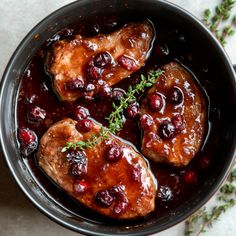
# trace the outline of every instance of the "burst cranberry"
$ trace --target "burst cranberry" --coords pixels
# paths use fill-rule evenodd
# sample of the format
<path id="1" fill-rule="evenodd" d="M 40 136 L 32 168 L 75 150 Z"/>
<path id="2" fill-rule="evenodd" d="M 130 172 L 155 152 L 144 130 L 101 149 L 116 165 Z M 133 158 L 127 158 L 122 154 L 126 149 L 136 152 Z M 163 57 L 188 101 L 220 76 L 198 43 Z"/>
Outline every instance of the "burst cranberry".
<path id="1" fill-rule="evenodd" d="M 119 147 L 115 145 L 115 146 L 110 147 L 106 156 L 106 161 L 110 163 L 114 163 L 118 161 L 122 158 L 122 149 Z"/>
<path id="2" fill-rule="evenodd" d="M 89 189 L 89 185 L 87 181 L 83 180 L 75 180 L 74 184 L 73 185 L 73 189 L 75 194 L 79 194 L 84 193 Z"/>
<path id="3" fill-rule="evenodd" d="M 71 175 L 76 178 L 81 178 L 86 176 L 88 167 L 88 161 L 86 157 L 84 152 L 75 150 L 73 150 L 69 152 L 66 156 L 69 162 L 70 164 L 71 162 Z"/>
<path id="4" fill-rule="evenodd" d="M 159 134 L 162 139 L 170 139 L 174 137 L 175 133 L 175 128 L 173 124 L 169 121 L 167 121 L 163 122 L 161 125 L 160 123 L 159 130 Z"/>
<path id="5" fill-rule="evenodd" d="M 85 152 L 77 150 L 70 149 L 66 155 L 66 157 L 69 163 L 72 164 L 79 162 L 81 161 L 79 160 L 86 159 L 86 155 Z"/>
<path id="6" fill-rule="evenodd" d="M 46 116 L 46 111 L 43 109 L 37 106 L 36 106 L 32 108 L 29 113 L 28 116 L 29 121 L 36 122 L 40 122 L 44 120 Z"/>
<path id="7" fill-rule="evenodd" d="M 112 91 L 111 87 L 107 85 L 104 85 L 100 87 L 98 93 L 101 97 L 111 97 Z"/>
<path id="8" fill-rule="evenodd" d="M 194 184 L 197 180 L 197 176 L 196 172 L 192 170 L 188 170 L 188 172 L 187 170 L 183 177 L 184 183 L 189 184 Z"/>
<path id="9" fill-rule="evenodd" d="M 154 123 L 153 119 L 150 115 L 146 114 L 143 114 L 140 119 L 140 125 L 143 131 L 144 130 L 149 129 L 153 124 Z"/>
<path id="10" fill-rule="evenodd" d="M 87 172 L 87 159 L 82 159 L 81 161 L 76 163 L 72 164 L 71 169 L 71 174 L 73 177 L 80 178 L 86 176 Z"/>
<path id="11" fill-rule="evenodd" d="M 90 115 L 88 109 L 84 108 L 86 107 L 81 106 L 77 106 L 75 109 L 74 116 L 76 120 L 82 120 L 86 118 Z"/>
<path id="12" fill-rule="evenodd" d="M 107 190 L 103 190 L 101 191 L 100 191 L 97 193 L 95 198 L 97 203 L 101 206 L 103 207 L 107 207 L 111 206 L 114 201 L 114 197 L 112 196 L 111 195 L 109 191 Z"/>
<path id="13" fill-rule="evenodd" d="M 179 132 L 184 129 L 184 119 L 182 115 L 181 114 L 177 114 L 172 118 L 172 122 L 175 128 L 175 131 L 178 132 Z"/>
<path id="14" fill-rule="evenodd" d="M 38 140 L 36 134 L 31 130 L 27 128 L 25 129 L 19 129 L 18 132 L 18 138 L 20 145 L 20 150 L 23 155 L 26 156 L 30 155 L 34 150 L 36 150 L 38 144 Z"/>
<path id="15" fill-rule="evenodd" d="M 205 169 L 209 168 L 210 164 L 211 164 L 211 160 L 209 156 L 205 156 L 201 157 L 199 161 L 199 165 L 202 170 L 207 170 Z"/>
<path id="16" fill-rule="evenodd" d="M 112 197 L 114 197 L 116 199 L 116 203 L 114 207 L 113 212 L 116 214 L 121 214 L 126 208 L 128 204 L 128 200 L 125 193 L 125 186 L 121 185 L 117 185 L 110 188 L 109 191 Z"/>
<path id="17" fill-rule="evenodd" d="M 84 81 L 83 80 L 79 78 L 74 78 L 76 79 L 73 79 L 67 82 L 65 86 L 67 90 L 74 91 L 80 90 L 83 89 L 84 85 Z"/>
<path id="18" fill-rule="evenodd" d="M 124 56 L 119 57 L 118 59 L 118 63 L 124 68 L 129 71 L 134 71 L 138 69 L 138 67 L 135 60 L 129 57 L 122 55 Z"/>
<path id="19" fill-rule="evenodd" d="M 86 176 L 88 167 L 88 161 L 86 157 L 86 155 L 83 151 L 75 150 L 69 150 L 69 151 L 66 155 L 67 159 L 71 166 L 70 171 L 71 175 L 76 178 L 81 178 Z"/>
<path id="20" fill-rule="evenodd" d="M 101 69 L 93 65 L 87 65 L 86 71 L 88 79 L 95 80 L 99 80 L 101 76 Z"/>
<path id="21" fill-rule="evenodd" d="M 182 103 L 183 99 L 183 93 L 181 89 L 177 87 L 173 87 L 169 92 L 168 97 L 169 101 L 173 103 L 174 105 L 178 105 Z"/>
<path id="22" fill-rule="evenodd" d="M 112 59 L 110 54 L 107 52 L 103 52 L 99 53 L 95 56 L 93 60 L 94 64 L 96 67 L 103 68 L 110 64 L 111 64 Z"/>
<path id="23" fill-rule="evenodd" d="M 139 113 L 139 104 L 137 102 L 133 102 L 135 103 L 130 104 L 126 110 L 126 113 L 129 118 L 135 118 Z"/>
<path id="24" fill-rule="evenodd" d="M 122 89 L 118 88 L 114 88 L 112 92 L 112 98 L 115 100 L 120 100 L 125 96 L 126 92 Z"/>
<path id="25" fill-rule="evenodd" d="M 149 107 L 152 111 L 157 112 L 161 110 L 163 106 L 163 101 L 161 95 L 157 94 L 153 94 L 148 97 L 148 101 Z"/>
<path id="26" fill-rule="evenodd" d="M 125 186 L 121 185 L 117 185 L 112 187 L 109 189 L 109 191 L 111 195 L 112 196 L 118 200 L 120 201 L 127 202 L 127 199 L 125 193 Z"/>
<path id="27" fill-rule="evenodd" d="M 79 120 L 76 125 L 77 130 L 83 132 L 89 132 L 93 127 L 93 122 L 91 120 L 87 119 L 82 119 L 84 120 Z"/>
<path id="28" fill-rule="evenodd" d="M 115 205 L 113 210 L 114 214 L 118 214 L 116 215 L 121 214 L 125 211 L 125 210 L 128 204 L 127 202 L 118 201 Z"/>

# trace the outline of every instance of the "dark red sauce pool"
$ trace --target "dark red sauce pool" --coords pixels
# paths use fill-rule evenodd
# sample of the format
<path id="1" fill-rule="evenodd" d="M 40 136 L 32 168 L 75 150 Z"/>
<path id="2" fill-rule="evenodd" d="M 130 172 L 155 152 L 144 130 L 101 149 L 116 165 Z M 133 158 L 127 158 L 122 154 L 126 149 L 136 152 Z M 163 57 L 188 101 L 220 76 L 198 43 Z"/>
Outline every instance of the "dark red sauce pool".
<path id="1" fill-rule="evenodd" d="M 106 126 L 108 122 L 103 118 L 108 116 L 111 112 L 113 99 L 98 97 L 91 101 L 82 99 L 69 103 L 65 102 L 61 102 L 53 90 L 49 76 L 45 73 L 44 66 L 44 59 L 52 43 L 60 39 L 71 39 L 78 33 L 85 36 L 90 36 L 100 33 L 108 33 L 116 29 L 125 23 L 133 20 L 132 18 L 125 21 L 119 18 L 114 17 L 102 18 L 96 18 L 88 22 L 70 26 L 60 31 L 45 43 L 32 59 L 22 76 L 19 92 L 17 112 L 17 120 L 19 128 L 28 128 L 34 131 L 37 135 L 39 139 L 46 132 L 50 125 L 64 118 L 70 117 L 73 118 L 75 108 L 79 105 L 86 107 L 94 119 Z M 157 179 L 158 183 L 158 192 L 156 200 L 156 210 L 152 213 L 157 217 L 168 211 L 173 210 L 177 206 L 184 203 L 195 190 L 200 185 L 206 180 L 209 172 L 216 163 L 213 159 L 214 153 L 214 146 L 218 140 L 214 139 L 219 131 L 218 126 L 219 111 L 216 107 L 209 108 L 210 114 L 208 121 L 210 125 L 204 144 L 199 152 L 192 162 L 186 168 L 176 168 L 162 164 L 156 164 L 150 161 L 150 167 Z M 159 68 L 167 63 L 177 60 L 185 66 L 196 76 L 202 87 L 207 93 L 211 93 L 211 86 L 215 86 L 208 82 L 209 76 L 214 76 L 209 64 L 205 62 L 198 48 L 192 48 L 187 35 L 177 29 L 172 28 L 171 26 L 159 24 L 158 20 L 153 19 L 152 21 L 155 25 L 157 38 L 153 46 L 151 55 L 142 69 L 112 87 L 127 90 L 128 86 L 136 84 L 139 80 L 140 74 L 145 73 L 151 69 L 155 69 Z M 76 214 L 86 210 L 79 203 L 75 203 L 64 191 L 59 188 L 51 181 L 47 177 L 39 167 L 33 153 L 29 157 L 25 158 L 25 162 L 34 177 L 44 190 L 61 205 Z M 140 151 L 141 137 L 142 133 L 137 123 L 137 119 L 132 119 L 127 117 L 123 130 L 117 133 L 117 135 L 132 143 Z M 46 110 L 46 119 L 42 122 L 35 122 L 30 119 L 30 112 L 35 105 Z M 137 101 L 142 101 L 142 95 Z"/>

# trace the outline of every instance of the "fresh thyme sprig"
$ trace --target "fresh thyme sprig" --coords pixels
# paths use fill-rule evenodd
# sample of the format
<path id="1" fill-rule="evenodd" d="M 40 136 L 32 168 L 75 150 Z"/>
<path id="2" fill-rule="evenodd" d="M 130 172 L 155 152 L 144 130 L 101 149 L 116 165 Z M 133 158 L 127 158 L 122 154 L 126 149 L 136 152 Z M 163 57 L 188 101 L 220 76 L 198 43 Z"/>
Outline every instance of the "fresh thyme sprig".
<path id="1" fill-rule="evenodd" d="M 208 28 L 212 31 L 220 42 L 224 45 L 226 44 L 226 39 L 231 36 L 235 33 L 236 19 L 236 15 L 232 17 L 231 21 L 222 28 L 222 23 L 227 21 L 229 20 L 231 15 L 231 11 L 233 8 L 236 2 L 236 0 L 223 0 L 217 7 L 216 5 L 214 15 L 210 9 L 205 9 L 203 17 L 203 21 Z"/>
<path id="2" fill-rule="evenodd" d="M 232 207 L 236 204 L 236 164 L 228 178 L 226 182 L 220 189 L 218 193 L 216 201 L 217 201 L 216 205 L 212 209 L 208 209 L 204 207 L 195 213 L 186 220 L 185 225 L 185 235 L 188 236 L 195 235 L 193 236 L 198 236 L 202 233 L 206 232 L 208 228 L 212 227 L 214 221 L 215 221 L 227 210 Z M 229 24 L 220 29 L 221 24 L 225 21 L 230 20 L 231 11 L 233 7 L 236 2 L 236 0 L 223 0 L 222 3 L 217 6 L 215 10 L 214 16 L 209 8 L 204 11 L 204 16 L 203 21 L 216 36 L 220 42 L 224 45 L 226 44 L 226 39 L 234 34 L 234 29 L 232 29 L 236 27 L 236 15 L 232 17 L 232 19 Z"/>
<path id="3" fill-rule="evenodd" d="M 148 73 L 147 78 L 143 75 L 141 75 L 141 81 L 133 87 L 129 87 L 125 97 L 123 97 L 120 101 L 119 105 L 114 104 L 113 102 L 112 106 L 115 110 L 106 118 L 109 122 L 109 128 L 110 132 L 114 134 L 118 131 L 120 131 L 123 127 L 123 112 L 129 105 L 130 104 L 136 100 L 135 94 L 136 95 L 137 95 L 143 92 L 144 92 L 145 88 L 150 87 L 155 83 L 157 78 L 163 73 L 160 69 L 156 71 L 152 71 Z"/>
<path id="4" fill-rule="evenodd" d="M 72 142 L 68 142 L 65 144 L 67 145 L 62 148 L 61 152 L 65 152 L 69 149 L 78 149 L 82 151 L 88 148 L 91 148 L 96 146 L 98 142 L 103 141 L 108 137 L 109 131 L 107 128 L 104 128 L 102 127 L 101 131 L 97 134 L 92 135 L 91 138 L 85 141 L 81 140 L 74 143 Z"/>
<path id="5" fill-rule="evenodd" d="M 212 208 L 213 209 L 207 210 L 205 206 L 196 213 L 189 217 L 185 223 L 185 235 L 188 236 L 195 235 L 193 236 L 198 236 L 202 233 L 206 232 L 206 229 L 212 227 L 214 221 L 218 220 L 221 215 L 227 210 L 232 207 L 236 204 L 236 187 L 235 183 L 236 179 L 236 166 L 235 166 L 229 176 L 226 182 L 220 189 L 216 200 L 219 204 L 218 204 Z"/>
<path id="6" fill-rule="evenodd" d="M 109 116 L 105 118 L 109 123 L 108 128 L 106 128 L 102 127 L 101 131 L 98 134 L 94 135 L 89 139 L 85 141 L 79 141 L 74 143 L 72 142 L 67 142 L 66 146 L 62 148 L 61 152 L 65 152 L 69 149 L 73 149 L 86 150 L 84 149 L 95 147 L 100 141 L 104 141 L 108 136 L 110 132 L 114 134 L 122 129 L 124 121 L 123 120 L 123 112 L 129 105 L 130 104 L 136 100 L 135 94 L 136 95 L 137 95 L 143 92 L 144 92 L 145 88 L 151 87 L 157 80 L 159 76 L 163 73 L 163 71 L 159 69 L 160 70 L 148 72 L 147 76 L 141 75 L 141 80 L 139 83 L 132 87 L 132 86 L 129 87 L 127 92 L 125 96 L 120 100 L 118 105 L 114 104 L 113 102 L 112 106 L 114 110 Z"/>

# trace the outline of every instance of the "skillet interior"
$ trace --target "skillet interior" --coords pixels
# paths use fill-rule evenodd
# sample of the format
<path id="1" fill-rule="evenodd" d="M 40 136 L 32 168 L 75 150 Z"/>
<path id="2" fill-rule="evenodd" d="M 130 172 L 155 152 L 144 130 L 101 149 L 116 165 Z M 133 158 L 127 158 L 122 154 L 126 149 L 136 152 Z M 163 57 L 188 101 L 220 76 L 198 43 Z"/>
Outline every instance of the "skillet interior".
<path id="1" fill-rule="evenodd" d="M 71 4 L 55 12 L 40 23 L 28 34 L 16 51 L 9 63 L 1 82 L 0 113 L 1 111 L 1 138 L 2 148 L 8 165 L 12 173 L 18 184 L 31 201 L 44 213 L 57 222 L 71 229 L 85 234 L 102 235 L 114 235 L 118 234 L 141 235 L 145 235 L 160 231 L 169 227 L 179 222 L 188 216 L 205 203 L 214 193 L 227 174 L 232 163 L 235 150 L 236 130 L 234 123 L 236 119 L 236 110 L 234 109 L 236 102 L 236 90 L 235 79 L 232 67 L 222 48 L 217 42 L 202 25 L 189 15 L 171 4 L 163 1 L 150 1 L 140 0 L 136 1 L 82 0 Z M 157 16 L 160 22 L 164 21 L 174 25 L 183 31 L 189 36 L 193 47 L 199 47 L 201 43 L 202 57 L 209 62 L 209 66 L 215 69 L 215 76 L 208 79 L 214 84 L 216 89 L 212 94 L 208 93 L 211 101 L 219 107 L 221 112 L 221 117 L 219 121 L 222 125 L 218 137 L 215 157 L 217 161 L 214 172 L 211 172 L 202 186 L 197 188 L 194 194 L 188 200 L 173 211 L 168 211 L 159 218 L 149 218 L 148 220 L 122 223 L 118 224 L 113 221 L 108 222 L 107 220 L 85 212 L 74 212 L 72 206 L 65 206 L 47 192 L 43 185 L 39 183 L 27 166 L 27 162 L 19 155 L 18 146 L 16 139 L 16 101 L 21 75 L 34 54 L 39 49 L 43 42 L 54 34 L 59 30 L 73 23 L 83 20 L 87 20 L 97 15 L 105 15 L 109 13 L 124 17 L 128 14 L 136 14 L 151 18 Z M 37 34 L 40 36 L 37 40 L 33 37 Z"/>

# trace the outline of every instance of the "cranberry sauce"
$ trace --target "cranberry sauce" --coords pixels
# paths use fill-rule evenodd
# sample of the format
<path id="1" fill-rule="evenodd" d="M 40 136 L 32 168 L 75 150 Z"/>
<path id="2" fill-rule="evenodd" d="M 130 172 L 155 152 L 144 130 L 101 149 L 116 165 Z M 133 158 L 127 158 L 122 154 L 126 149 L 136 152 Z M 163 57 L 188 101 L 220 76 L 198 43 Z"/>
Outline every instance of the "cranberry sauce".
<path id="1" fill-rule="evenodd" d="M 144 67 L 119 83 L 113 86 L 111 93 L 107 96 L 98 96 L 93 100 L 79 99 L 73 103 L 61 102 L 53 90 L 50 78 L 45 72 L 44 65 L 46 55 L 52 43 L 60 39 L 71 39 L 78 33 L 85 36 L 92 36 L 98 33 L 109 33 L 128 22 L 135 19 L 122 20 L 116 17 L 109 17 L 105 19 L 102 17 L 63 29 L 46 42 L 32 59 L 22 76 L 18 100 L 17 120 L 19 129 L 32 130 L 37 136 L 38 141 L 50 125 L 64 118 L 69 117 L 78 120 L 86 118 L 90 112 L 91 117 L 104 125 L 108 125 L 105 119 L 112 111 L 112 103 L 124 95 L 130 85 L 133 85 L 139 82 L 140 74 L 144 74 L 149 70 L 159 68 L 167 63 L 172 62 L 176 59 L 192 71 L 197 77 L 201 85 L 208 91 L 208 86 L 214 86 L 207 81 L 212 72 L 208 65 L 202 58 L 197 48 L 191 47 L 191 41 L 188 36 L 168 25 L 160 25 L 158 20 L 153 19 L 157 34 L 150 56 Z M 217 117 L 213 115 L 210 134 L 207 141 L 202 149 L 188 166 L 184 168 L 176 168 L 161 164 L 157 164 L 150 161 L 150 166 L 158 182 L 158 191 L 156 201 L 156 209 L 154 215 L 159 216 L 168 211 L 173 209 L 185 201 L 193 193 L 197 186 L 201 185 L 214 164 L 213 158 L 215 141 L 214 137 L 219 131 Z M 32 173 L 44 189 L 63 206 L 75 212 L 80 213 L 82 206 L 76 204 L 61 190 L 52 183 L 37 166 L 37 162 L 34 156 L 35 152 L 28 156 L 25 160 Z M 139 109 L 143 96 L 137 97 L 137 102 L 130 105 L 124 113 L 124 118 L 125 122 L 123 130 L 116 134 L 130 142 L 140 151 L 141 136 L 142 134 L 137 122 L 139 118 Z M 98 55 L 94 63 L 100 67 L 104 66 L 111 59 L 106 55 Z M 162 104 L 160 99 L 157 95 L 149 104 L 153 110 L 161 109 Z M 173 103 L 177 103 L 181 102 L 181 95 L 177 89 L 172 91 L 171 98 Z M 90 129 L 90 124 L 81 122 L 78 126 L 79 129 Z M 112 150 L 108 157 L 112 162 L 115 156 Z M 103 193 L 99 193 L 98 201 L 104 204 L 102 200 Z M 78 174 L 76 168 L 72 171 L 77 175 Z M 122 63 L 127 62 L 123 57 Z"/>

